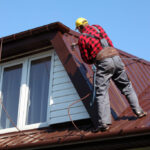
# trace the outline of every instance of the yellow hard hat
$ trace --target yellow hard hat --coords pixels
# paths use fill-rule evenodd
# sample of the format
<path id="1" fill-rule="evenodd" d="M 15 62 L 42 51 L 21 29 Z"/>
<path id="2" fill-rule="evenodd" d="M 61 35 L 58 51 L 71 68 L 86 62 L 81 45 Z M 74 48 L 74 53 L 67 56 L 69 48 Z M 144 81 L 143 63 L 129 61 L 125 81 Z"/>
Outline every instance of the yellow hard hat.
<path id="1" fill-rule="evenodd" d="M 79 18 L 77 19 L 75 25 L 76 23 L 76 29 L 80 26 L 88 23 L 88 21 L 84 18 Z"/>

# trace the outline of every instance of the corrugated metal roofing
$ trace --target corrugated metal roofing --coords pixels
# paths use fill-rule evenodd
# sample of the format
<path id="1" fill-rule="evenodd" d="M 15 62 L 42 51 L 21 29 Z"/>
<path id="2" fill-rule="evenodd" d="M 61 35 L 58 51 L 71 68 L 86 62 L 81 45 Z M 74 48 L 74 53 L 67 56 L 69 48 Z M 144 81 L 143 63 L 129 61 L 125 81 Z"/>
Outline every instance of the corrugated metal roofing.
<path id="1" fill-rule="evenodd" d="M 147 116 L 141 119 L 137 119 L 132 112 L 125 98 L 119 91 L 113 83 L 111 83 L 110 92 L 110 96 L 111 106 L 112 110 L 113 122 L 112 126 L 110 130 L 106 132 L 93 133 L 85 130 L 87 122 L 83 123 L 82 126 L 79 122 L 79 128 L 82 128 L 82 136 L 80 132 L 69 126 L 56 126 L 55 128 L 51 127 L 38 130 L 32 130 L 21 133 L 14 133 L 4 134 L 0 136 L 0 149 L 12 149 L 10 148 L 19 149 L 36 147 L 49 146 L 61 146 L 65 144 L 74 144 L 81 143 L 86 141 L 87 143 L 96 140 L 100 141 L 106 140 L 108 141 L 114 138 L 118 138 L 133 137 L 143 135 L 150 135 L 150 62 L 143 60 L 119 50 L 121 58 L 125 64 L 128 75 L 131 80 L 136 91 L 141 105 L 144 110 L 148 112 Z M 45 26 L 21 33 L 13 35 L 8 37 L 4 37 L 4 45 L 5 55 L 2 55 L 2 59 L 3 58 L 14 54 L 13 52 L 7 55 L 8 50 L 10 50 L 9 44 L 19 42 L 20 39 L 29 38 L 42 34 L 46 34 L 48 32 L 53 35 L 51 38 L 51 45 L 55 48 L 57 53 L 66 69 L 72 81 L 80 95 L 80 96 L 85 95 L 86 91 L 81 91 L 76 85 L 77 80 L 74 68 L 77 69 L 84 74 L 84 80 L 88 80 L 89 85 L 92 84 L 92 74 L 91 66 L 83 63 L 82 59 L 81 59 L 78 47 L 75 48 L 75 51 L 72 51 L 71 46 L 72 42 L 77 42 L 79 34 L 71 30 L 69 32 L 67 27 L 60 23 L 47 25 L 49 26 L 49 30 L 46 30 L 47 26 Z M 67 63 L 71 58 L 71 62 L 76 62 L 70 67 Z M 81 88 L 84 88 L 84 85 L 80 84 Z M 59 48 L 61 47 L 61 51 L 56 50 Z M 149 142 L 145 142 L 146 145 L 150 144 Z M 56 28 L 57 24 L 59 24 L 59 28 Z M 63 33 L 59 33 L 59 31 L 63 31 Z M 67 52 L 71 55 L 66 55 Z M 36 33 L 32 32 L 36 30 Z M 19 37 L 17 39 L 13 37 Z M 48 35 L 45 39 L 49 37 Z M 90 91 L 90 87 L 89 89 L 87 91 Z M 62 51 L 65 50 L 66 52 Z"/>

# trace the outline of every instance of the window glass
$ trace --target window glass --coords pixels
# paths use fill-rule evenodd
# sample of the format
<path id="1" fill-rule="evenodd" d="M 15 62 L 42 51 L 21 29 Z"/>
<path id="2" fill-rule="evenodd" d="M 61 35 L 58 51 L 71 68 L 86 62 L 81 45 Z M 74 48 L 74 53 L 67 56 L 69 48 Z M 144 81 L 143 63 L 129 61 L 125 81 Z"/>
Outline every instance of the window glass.
<path id="1" fill-rule="evenodd" d="M 19 100 L 20 87 L 21 81 L 22 67 L 21 63 L 20 65 L 4 68 L 3 76 L 2 87 L 2 95 L 1 99 L 3 104 L 15 125 L 17 125 L 18 108 Z M 6 114 L 2 108 L 2 105 L 0 108 L 0 129 L 3 129 L 13 127 L 12 123 L 10 121 L 7 117 Z"/>
<path id="2" fill-rule="evenodd" d="M 46 121 L 47 113 L 47 107 L 48 97 L 49 85 L 50 61 L 50 57 L 40 59 L 31 61 L 30 73 L 29 82 L 29 95 L 28 104 L 27 115 L 26 124 L 31 124 L 44 122 Z"/>

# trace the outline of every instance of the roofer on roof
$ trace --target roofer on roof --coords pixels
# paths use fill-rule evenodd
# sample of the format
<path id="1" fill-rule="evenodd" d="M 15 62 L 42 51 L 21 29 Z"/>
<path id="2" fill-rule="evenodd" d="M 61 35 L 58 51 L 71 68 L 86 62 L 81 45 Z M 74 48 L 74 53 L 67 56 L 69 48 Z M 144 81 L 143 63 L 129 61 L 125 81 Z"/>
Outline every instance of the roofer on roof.
<path id="1" fill-rule="evenodd" d="M 113 46 L 112 42 L 102 27 L 98 25 L 89 25 L 87 20 L 84 18 L 78 18 L 76 21 L 76 27 L 82 35 L 79 38 L 78 43 L 81 55 L 82 58 L 85 63 L 90 64 L 94 64 L 96 67 L 96 81 L 95 86 L 96 90 L 96 94 L 94 102 L 94 108 L 96 108 L 92 111 L 96 111 L 97 115 L 97 126 L 94 132 L 103 131 L 105 131 L 109 129 L 109 125 L 111 125 L 112 124 L 111 119 L 111 115 L 109 97 L 108 91 L 110 83 L 110 79 L 112 79 L 116 85 L 123 95 L 125 95 L 133 111 L 137 116 L 139 118 L 140 118 L 147 115 L 147 113 L 143 111 L 139 104 L 137 96 L 131 82 L 128 77 L 125 71 L 125 66 L 120 57 L 119 58 L 119 54 L 117 51 Z"/>

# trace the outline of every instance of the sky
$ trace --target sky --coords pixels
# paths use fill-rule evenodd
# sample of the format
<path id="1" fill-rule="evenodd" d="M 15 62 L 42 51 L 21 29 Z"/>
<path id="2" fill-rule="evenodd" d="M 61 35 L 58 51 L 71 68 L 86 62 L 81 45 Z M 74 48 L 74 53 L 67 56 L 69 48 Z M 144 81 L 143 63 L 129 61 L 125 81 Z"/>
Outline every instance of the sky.
<path id="1" fill-rule="evenodd" d="M 145 60 L 150 61 L 150 36 L 150 0 L 0 0 L 0 38 L 3 37 L 14 34 L 31 29 L 48 24 L 55 22 L 60 22 L 67 26 L 73 30 L 75 29 L 75 22 L 77 18 L 82 17 L 87 19 L 90 25 L 94 24 L 98 24 L 103 27 L 106 32 L 112 41 L 115 47 Z"/>

